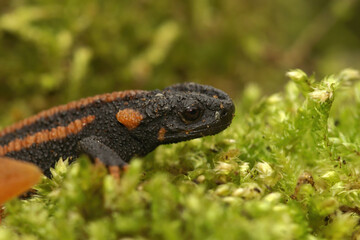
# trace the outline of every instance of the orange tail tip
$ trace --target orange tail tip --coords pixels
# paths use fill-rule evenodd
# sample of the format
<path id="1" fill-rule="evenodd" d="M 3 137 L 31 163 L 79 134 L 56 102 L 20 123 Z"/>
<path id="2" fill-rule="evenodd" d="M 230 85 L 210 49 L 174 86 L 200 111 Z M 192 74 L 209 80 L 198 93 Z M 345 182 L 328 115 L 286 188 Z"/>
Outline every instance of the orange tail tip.
<path id="1" fill-rule="evenodd" d="M 40 180 L 42 174 L 40 169 L 34 165 L 30 163 L 16 160 L 4 157 L 0 157 L 0 204 L 1 204 L 25 192 L 34 185 Z"/>

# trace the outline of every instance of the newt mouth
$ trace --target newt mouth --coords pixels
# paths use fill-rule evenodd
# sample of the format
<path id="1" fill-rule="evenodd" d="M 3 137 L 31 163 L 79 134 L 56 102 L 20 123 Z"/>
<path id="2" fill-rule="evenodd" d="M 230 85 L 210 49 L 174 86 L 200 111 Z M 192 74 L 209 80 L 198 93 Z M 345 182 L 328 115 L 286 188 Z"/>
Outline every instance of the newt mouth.
<path id="1" fill-rule="evenodd" d="M 190 136 L 194 135 L 198 136 L 201 135 L 202 137 L 205 136 L 214 135 L 224 130 L 228 127 L 229 127 L 231 123 L 230 122 L 226 124 L 223 124 L 211 127 L 207 129 L 201 129 L 192 131 L 187 135 Z"/>
<path id="2" fill-rule="evenodd" d="M 189 140 L 201 137 L 214 135 L 224 130 L 228 127 L 229 127 L 231 123 L 234 116 L 234 107 L 233 107 L 225 114 L 223 114 L 221 118 L 210 124 L 204 125 L 194 129 L 190 130 L 182 129 L 178 129 L 178 131 L 168 135 L 166 138 L 165 142 L 168 143 L 174 143 L 176 142 Z"/>
<path id="3" fill-rule="evenodd" d="M 228 123 L 210 127 L 208 128 L 203 128 L 195 130 L 188 131 L 184 130 L 180 132 L 173 136 L 168 136 L 165 141 L 167 143 L 173 143 L 181 141 L 185 141 L 190 140 L 201 137 L 214 135 L 226 129 L 231 123 L 232 122 L 228 122 Z"/>

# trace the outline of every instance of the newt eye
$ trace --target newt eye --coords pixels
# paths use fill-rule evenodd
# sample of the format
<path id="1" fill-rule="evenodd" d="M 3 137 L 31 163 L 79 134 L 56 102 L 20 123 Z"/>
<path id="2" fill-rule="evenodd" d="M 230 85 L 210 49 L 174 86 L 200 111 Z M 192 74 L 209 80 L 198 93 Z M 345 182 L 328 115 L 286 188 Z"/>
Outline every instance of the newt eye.
<path id="1" fill-rule="evenodd" d="M 187 124 L 188 124 L 197 120 L 201 117 L 203 112 L 201 108 L 197 106 L 188 106 L 184 111 L 180 112 L 180 116 L 183 122 Z"/>

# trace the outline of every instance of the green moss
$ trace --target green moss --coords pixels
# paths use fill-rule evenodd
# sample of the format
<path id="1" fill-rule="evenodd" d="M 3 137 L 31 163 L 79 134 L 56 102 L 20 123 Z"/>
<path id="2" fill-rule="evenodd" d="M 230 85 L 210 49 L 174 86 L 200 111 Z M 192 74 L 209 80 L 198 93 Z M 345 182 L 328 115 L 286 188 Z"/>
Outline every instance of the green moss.
<path id="1" fill-rule="evenodd" d="M 292 80 L 286 86 L 284 91 L 265 98 L 260 98 L 261 94 L 255 86 L 249 87 L 237 103 L 236 117 L 230 128 L 218 135 L 172 145 L 162 146 L 144 159 L 133 159 L 130 169 L 118 182 L 106 173 L 105 169 L 93 166 L 85 156 L 70 166 L 64 160 L 58 163 L 51 179 L 44 179 L 36 188 L 39 192 L 29 200 L 14 200 L 6 204 L 6 217 L 0 228 L 0 239 L 237 239 L 334 239 L 344 239 L 358 236 L 359 232 L 360 186 L 359 176 L 360 168 L 360 123 L 360 82 L 354 81 L 360 77 L 356 71 L 346 70 L 336 75 L 317 81 L 299 70 L 287 73 Z"/>

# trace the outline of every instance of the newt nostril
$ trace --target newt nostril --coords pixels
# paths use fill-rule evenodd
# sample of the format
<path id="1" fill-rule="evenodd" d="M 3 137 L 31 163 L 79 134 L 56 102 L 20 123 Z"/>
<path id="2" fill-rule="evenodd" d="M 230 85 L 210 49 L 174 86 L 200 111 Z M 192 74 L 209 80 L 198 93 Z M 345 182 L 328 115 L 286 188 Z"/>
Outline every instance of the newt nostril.
<path id="1" fill-rule="evenodd" d="M 235 110 L 235 107 L 233 103 L 232 102 L 230 103 L 224 104 L 225 107 L 220 111 L 220 118 L 223 119 L 229 118 L 230 121 L 233 118 Z"/>

